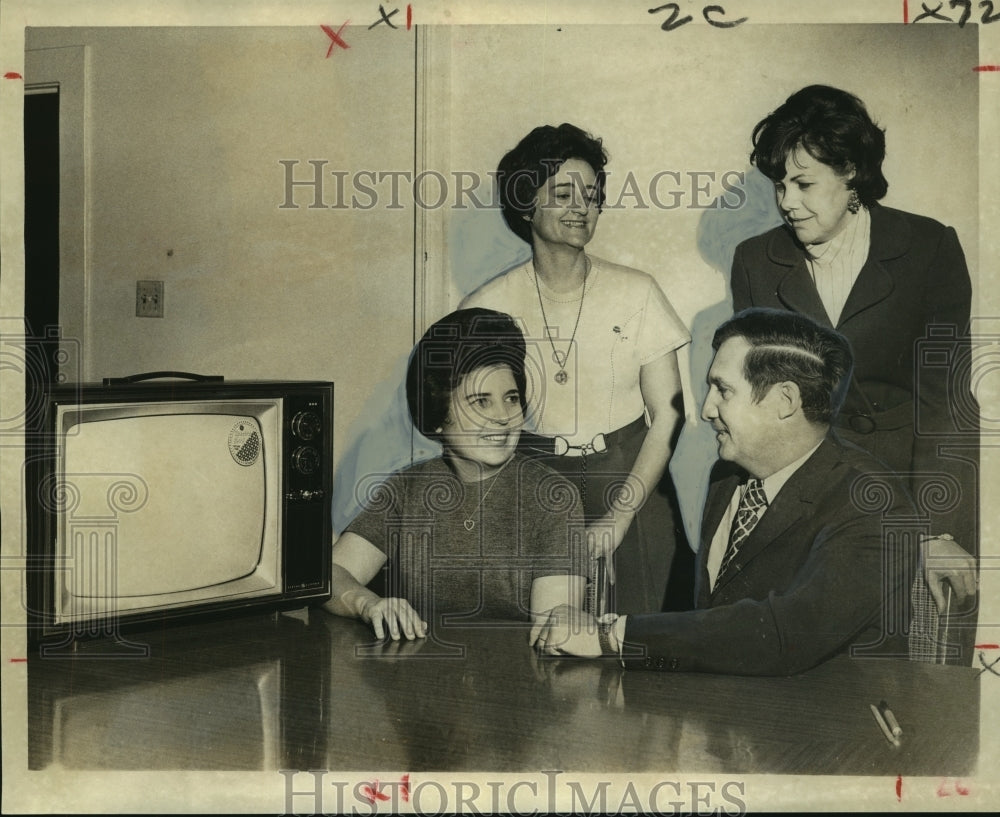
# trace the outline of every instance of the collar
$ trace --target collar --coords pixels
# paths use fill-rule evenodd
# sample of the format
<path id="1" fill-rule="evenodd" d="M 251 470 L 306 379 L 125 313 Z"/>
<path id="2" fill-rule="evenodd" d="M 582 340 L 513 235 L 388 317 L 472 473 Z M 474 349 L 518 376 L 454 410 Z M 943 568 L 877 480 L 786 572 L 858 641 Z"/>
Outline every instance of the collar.
<path id="1" fill-rule="evenodd" d="M 870 243 L 868 236 L 870 232 L 870 211 L 866 208 L 861 208 L 857 214 L 852 214 L 848 224 L 836 235 L 829 240 L 819 244 L 804 245 L 808 255 L 813 262 L 821 265 L 829 265 L 844 251 L 850 252 L 855 249 L 855 245 L 863 241 Z M 869 246 L 864 246 L 864 257 L 868 254 Z"/>
<path id="2" fill-rule="evenodd" d="M 912 238 L 911 229 L 905 213 L 876 204 L 869 208 L 871 220 L 870 239 L 870 257 L 879 261 L 890 260 L 904 254 L 910 246 Z M 786 266 L 793 266 L 800 262 L 806 249 L 796 238 L 791 228 L 785 224 L 770 233 L 766 249 L 768 256 L 773 262 Z"/>
<path id="3" fill-rule="evenodd" d="M 816 445 L 811 448 L 802 456 L 773 474 L 763 480 L 763 485 L 768 504 L 770 505 L 781 489 L 788 480 L 815 452 L 823 442 L 822 438 Z"/>

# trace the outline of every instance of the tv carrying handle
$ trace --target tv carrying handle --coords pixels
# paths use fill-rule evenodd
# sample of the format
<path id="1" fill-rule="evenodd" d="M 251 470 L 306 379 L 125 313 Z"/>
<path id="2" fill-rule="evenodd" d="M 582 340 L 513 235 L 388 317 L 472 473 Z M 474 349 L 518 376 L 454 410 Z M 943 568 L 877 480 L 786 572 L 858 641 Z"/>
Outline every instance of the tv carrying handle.
<path id="1" fill-rule="evenodd" d="M 149 380 L 170 378 L 181 379 L 210 383 L 221 382 L 225 379 L 222 375 L 201 375 L 196 373 L 177 371 L 157 371 L 116 378 L 103 378 L 103 386 L 123 385 L 137 383 Z"/>

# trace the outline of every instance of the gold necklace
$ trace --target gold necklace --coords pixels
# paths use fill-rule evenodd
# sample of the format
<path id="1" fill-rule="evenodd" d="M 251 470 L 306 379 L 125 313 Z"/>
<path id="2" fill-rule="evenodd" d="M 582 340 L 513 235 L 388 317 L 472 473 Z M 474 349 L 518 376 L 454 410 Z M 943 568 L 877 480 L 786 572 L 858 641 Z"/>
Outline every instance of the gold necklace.
<path id="1" fill-rule="evenodd" d="M 470 516 L 465 519 L 463 523 L 466 531 L 472 531 L 475 527 L 475 522 L 474 518 L 479 512 L 486 498 L 492 490 L 503 470 L 513 457 L 511 457 L 500 467 L 486 491 L 481 496 L 479 501 Z"/>
<path id="2" fill-rule="evenodd" d="M 582 307 L 586 292 L 586 285 L 591 267 L 590 257 L 585 256 L 586 264 L 582 290 L 573 331 L 564 353 L 556 349 L 548 322 L 540 290 L 537 271 L 533 270 L 537 294 L 546 334 L 552 349 L 552 356 L 553 360 L 559 368 L 554 377 L 555 382 L 560 385 L 564 385 L 569 381 L 569 376 L 566 370 L 566 365 L 573 346 L 582 312 Z"/>

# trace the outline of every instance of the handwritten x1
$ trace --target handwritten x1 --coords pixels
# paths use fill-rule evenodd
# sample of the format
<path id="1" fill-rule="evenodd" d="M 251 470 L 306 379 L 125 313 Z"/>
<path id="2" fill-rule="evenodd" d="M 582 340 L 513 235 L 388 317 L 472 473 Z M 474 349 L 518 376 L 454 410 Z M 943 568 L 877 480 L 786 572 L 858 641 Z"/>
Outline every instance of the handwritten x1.
<path id="1" fill-rule="evenodd" d="M 381 801 L 389 801 L 390 795 L 384 793 L 381 789 L 380 781 L 376 780 L 370 785 L 362 786 L 361 793 L 370 803 L 374 804 L 376 800 Z M 404 774 L 400 784 L 400 791 L 403 802 L 408 802 L 409 798 L 409 774 Z"/>
<path id="2" fill-rule="evenodd" d="M 390 799 L 389 795 L 382 792 L 380 784 L 378 780 L 372 782 L 372 786 L 366 785 L 361 788 L 361 794 L 373 804 L 376 800 L 385 801 Z"/>

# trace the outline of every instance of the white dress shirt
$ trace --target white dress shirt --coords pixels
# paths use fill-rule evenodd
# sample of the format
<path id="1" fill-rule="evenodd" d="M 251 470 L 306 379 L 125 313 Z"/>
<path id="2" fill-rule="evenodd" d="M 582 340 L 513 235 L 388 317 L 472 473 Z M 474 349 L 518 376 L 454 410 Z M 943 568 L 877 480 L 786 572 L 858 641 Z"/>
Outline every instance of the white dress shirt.
<path id="1" fill-rule="evenodd" d="M 828 241 L 821 244 L 807 245 L 807 264 L 818 292 L 832 325 L 836 327 L 851 290 L 867 258 L 870 247 L 870 214 L 866 208 L 861 208 L 859 212 L 851 217 L 843 230 Z"/>

